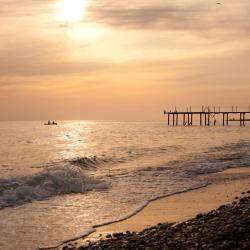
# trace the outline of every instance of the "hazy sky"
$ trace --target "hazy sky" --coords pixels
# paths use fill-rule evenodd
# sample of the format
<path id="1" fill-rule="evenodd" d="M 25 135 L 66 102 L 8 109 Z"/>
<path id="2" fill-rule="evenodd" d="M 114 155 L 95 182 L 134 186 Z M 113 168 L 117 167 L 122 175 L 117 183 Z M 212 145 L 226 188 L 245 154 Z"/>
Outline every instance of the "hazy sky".
<path id="1" fill-rule="evenodd" d="M 159 120 L 163 118 L 162 110 L 177 107 L 181 109 L 191 105 L 198 109 L 202 105 L 215 105 L 227 108 L 234 104 L 247 110 L 250 103 L 250 0 L 222 0 L 220 6 L 217 0 L 78 0 L 0 0 L 0 120 L 92 119 L 137 120 Z"/>

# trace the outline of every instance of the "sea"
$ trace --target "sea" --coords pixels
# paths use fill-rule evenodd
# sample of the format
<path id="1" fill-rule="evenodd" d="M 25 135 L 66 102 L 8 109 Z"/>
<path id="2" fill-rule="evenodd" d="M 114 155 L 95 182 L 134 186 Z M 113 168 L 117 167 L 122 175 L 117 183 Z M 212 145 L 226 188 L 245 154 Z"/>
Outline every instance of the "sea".
<path id="1" fill-rule="evenodd" d="M 150 201 L 158 198 L 208 185 L 203 176 L 207 174 L 223 171 L 228 168 L 250 166 L 250 126 L 240 127 L 239 125 L 202 127 L 198 126 L 182 127 L 167 126 L 166 122 L 69 121 L 59 121 L 57 126 L 45 126 L 43 122 L 0 122 L 0 249 L 14 249 L 27 250 L 56 245 L 69 239 L 76 238 L 94 230 L 95 227 L 131 216 L 145 206 Z"/>

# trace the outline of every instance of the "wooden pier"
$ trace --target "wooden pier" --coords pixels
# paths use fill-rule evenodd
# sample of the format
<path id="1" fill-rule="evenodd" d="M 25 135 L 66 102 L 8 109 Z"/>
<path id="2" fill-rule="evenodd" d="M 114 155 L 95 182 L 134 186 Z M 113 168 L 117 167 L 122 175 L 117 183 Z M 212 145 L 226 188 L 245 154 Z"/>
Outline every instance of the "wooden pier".
<path id="1" fill-rule="evenodd" d="M 199 111 L 192 112 L 190 107 L 184 112 L 182 111 L 180 112 L 176 110 L 167 112 L 168 111 L 164 110 L 164 115 L 167 115 L 167 120 L 168 126 L 172 125 L 173 126 L 177 126 L 182 123 L 183 126 L 191 126 L 195 125 L 195 124 L 194 120 L 198 121 L 198 125 L 203 126 L 217 125 L 220 120 L 222 119 L 222 125 L 224 126 L 228 126 L 230 122 L 231 123 L 239 122 L 240 127 L 241 126 L 245 126 L 246 122 L 250 121 L 250 119 L 246 117 L 248 116 L 246 115 L 250 115 L 250 108 L 249 106 L 249 111 L 238 111 L 236 106 L 236 108 L 235 112 L 233 107 L 231 111 L 220 111 L 220 107 L 218 111 L 215 110 L 211 111 L 209 107 L 202 107 L 202 111 L 198 112 Z"/>

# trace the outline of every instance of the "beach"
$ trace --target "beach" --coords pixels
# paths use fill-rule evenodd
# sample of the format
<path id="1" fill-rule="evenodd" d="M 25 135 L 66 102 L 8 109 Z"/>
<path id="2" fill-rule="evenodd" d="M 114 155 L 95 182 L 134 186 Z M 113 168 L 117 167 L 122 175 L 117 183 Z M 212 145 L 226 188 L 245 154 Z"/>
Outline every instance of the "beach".
<path id="1" fill-rule="evenodd" d="M 177 0 L 127 0 L 43 0 L 36 1 L 0 0 L 0 191 L 0 250 L 25 250 L 140 249 L 144 250 L 171 249 L 175 250 L 204 249 L 208 250 L 233 249 L 250 249 L 249 242 L 250 138 L 250 32 L 250 0 L 226 1 Z"/>
<path id="2" fill-rule="evenodd" d="M 150 202 L 147 206 L 135 215 L 125 220 L 119 222 L 96 228 L 96 231 L 87 237 L 61 245 L 58 249 L 159 249 L 180 249 L 184 247 L 189 247 L 193 249 L 214 249 L 216 243 L 218 249 L 233 249 L 239 247 L 242 249 L 249 247 L 249 221 L 250 211 L 249 207 L 250 199 L 249 195 L 250 191 L 250 169 L 247 167 L 224 170 L 225 171 L 204 176 L 205 179 L 210 180 L 212 184 L 205 187 L 186 192 L 180 193 Z M 233 233 L 240 231 L 240 234 L 235 238 L 231 240 Z M 227 235 L 220 236 L 226 229 Z M 190 239 L 186 241 L 192 235 L 196 235 Z M 243 237 L 243 232 L 248 236 Z M 217 237 L 221 237 L 218 241 Z"/>

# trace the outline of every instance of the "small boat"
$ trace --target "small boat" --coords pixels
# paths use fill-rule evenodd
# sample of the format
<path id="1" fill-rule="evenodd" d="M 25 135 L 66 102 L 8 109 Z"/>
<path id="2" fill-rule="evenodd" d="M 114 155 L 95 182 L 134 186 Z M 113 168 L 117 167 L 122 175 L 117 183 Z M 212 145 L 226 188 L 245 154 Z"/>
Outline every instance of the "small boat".
<path id="1" fill-rule="evenodd" d="M 51 122 L 51 121 L 46 122 L 48 123 L 44 123 L 44 125 L 57 125 L 59 124 L 54 121 Z"/>

